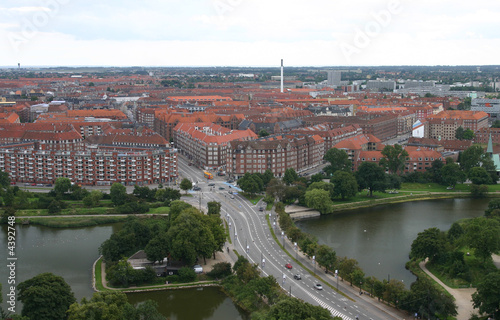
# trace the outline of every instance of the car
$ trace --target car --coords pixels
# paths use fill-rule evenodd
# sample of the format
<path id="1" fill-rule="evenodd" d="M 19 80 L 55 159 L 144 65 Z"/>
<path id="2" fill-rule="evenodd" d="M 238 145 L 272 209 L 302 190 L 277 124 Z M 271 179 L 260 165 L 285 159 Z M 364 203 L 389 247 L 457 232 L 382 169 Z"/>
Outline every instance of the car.
<path id="1" fill-rule="evenodd" d="M 230 198 L 233 199 L 235 198 L 234 195 L 231 194 Z"/>
<path id="2" fill-rule="evenodd" d="M 289 263 L 288 263 L 284 266 L 288 269 L 292 269 L 293 268 L 291 264 Z"/>
<path id="3" fill-rule="evenodd" d="M 233 193 L 231 190 L 227 192 L 230 194 L 234 194 Z"/>
<path id="4" fill-rule="evenodd" d="M 299 274 L 295 274 L 294 277 L 294 279 L 299 280 L 301 280 L 301 275 Z"/>
<path id="5" fill-rule="evenodd" d="M 221 186 L 220 188 L 219 186 L 219 190 L 224 190 L 225 188 Z"/>
<path id="6" fill-rule="evenodd" d="M 30 183 L 24 183 L 25 186 L 30 186 Z"/>
<path id="7" fill-rule="evenodd" d="M 47 187 L 52 187 L 52 184 L 49 183 L 49 184 L 44 185 Z"/>
<path id="8" fill-rule="evenodd" d="M 317 283 L 316 282 L 315 287 L 317 290 L 323 290 L 323 288 L 321 284 Z"/>
<path id="9" fill-rule="evenodd" d="M 13 181 L 10 182 L 11 185 L 15 185 L 17 183 Z"/>
<path id="10" fill-rule="evenodd" d="M 42 187 L 45 185 L 43 184 L 38 184 L 35 186 Z"/>
<path id="11" fill-rule="evenodd" d="M 34 183 L 31 183 L 31 186 L 36 186 L 38 184 Z"/>
<path id="12" fill-rule="evenodd" d="M 231 179 L 226 182 L 230 183 L 233 183 L 234 181 L 235 180 Z"/>
<path id="13" fill-rule="evenodd" d="M 213 183 L 209 183 L 208 186 L 215 186 L 215 183 L 211 182 Z"/>
<path id="14" fill-rule="evenodd" d="M 450 190 L 451 190 L 455 187 L 450 186 L 445 189 Z"/>
<path id="15" fill-rule="evenodd" d="M 262 205 L 260 208 L 259 206 L 259 211 L 262 211 L 260 212 L 264 211 L 264 207 Z"/>
<path id="16" fill-rule="evenodd" d="M 203 273 L 203 269 L 201 265 L 194 265 L 193 268 L 195 272 L 196 273 L 198 274 Z"/>
<path id="17" fill-rule="evenodd" d="M 194 191 L 198 191 L 202 189 L 198 186 L 195 186 L 191 189 Z"/>

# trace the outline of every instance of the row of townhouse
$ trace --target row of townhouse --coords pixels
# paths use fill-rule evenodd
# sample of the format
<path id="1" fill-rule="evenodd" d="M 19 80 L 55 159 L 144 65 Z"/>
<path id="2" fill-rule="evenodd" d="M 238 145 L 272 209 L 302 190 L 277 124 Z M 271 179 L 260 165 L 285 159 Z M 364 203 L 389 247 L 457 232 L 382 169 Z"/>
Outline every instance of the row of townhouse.
<path id="1" fill-rule="evenodd" d="M 0 149 L 0 169 L 8 173 L 12 181 L 19 182 L 42 183 L 54 183 L 58 177 L 68 177 L 72 182 L 84 185 L 110 185 L 116 181 L 125 185 L 143 185 L 153 183 L 163 183 L 175 180 L 177 176 L 177 159 L 175 149 L 169 148 L 153 150 L 104 151 L 100 150 L 80 152 L 36 150 L 32 150 L 14 149 Z"/>
<path id="2" fill-rule="evenodd" d="M 292 168 L 298 172 L 317 166 L 323 162 L 324 148 L 324 139 L 317 135 L 287 134 L 281 135 L 274 135 L 251 141 L 231 141 L 227 161 L 227 170 L 230 175 L 238 178 L 242 176 L 246 173 L 263 173 L 267 170 L 271 170 L 274 176 L 278 177 L 282 177 L 287 169 Z"/>

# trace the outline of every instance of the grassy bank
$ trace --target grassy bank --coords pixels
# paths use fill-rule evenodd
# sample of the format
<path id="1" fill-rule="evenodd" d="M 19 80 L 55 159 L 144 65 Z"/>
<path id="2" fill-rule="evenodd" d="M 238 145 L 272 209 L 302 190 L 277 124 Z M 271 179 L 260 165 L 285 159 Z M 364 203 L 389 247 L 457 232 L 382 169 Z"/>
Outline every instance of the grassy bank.
<path id="1" fill-rule="evenodd" d="M 120 216 L 122 217 L 65 217 L 43 218 L 30 218 L 28 223 L 35 225 L 40 225 L 48 227 L 59 228 L 68 228 L 87 227 L 105 224 L 124 222 L 128 217 Z"/>

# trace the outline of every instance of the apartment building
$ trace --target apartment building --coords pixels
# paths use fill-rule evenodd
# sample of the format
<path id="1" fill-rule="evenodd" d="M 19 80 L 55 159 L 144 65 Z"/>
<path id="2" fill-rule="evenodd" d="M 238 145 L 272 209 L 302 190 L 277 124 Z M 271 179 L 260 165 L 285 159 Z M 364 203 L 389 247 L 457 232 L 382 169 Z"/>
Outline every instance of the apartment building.
<path id="1" fill-rule="evenodd" d="M 78 152 L 67 151 L 25 150 L 11 148 L 13 149 L 0 149 L 0 169 L 10 174 L 11 180 L 18 182 L 43 183 L 54 183 L 58 177 L 68 177 L 72 182 L 84 185 L 110 185 L 116 181 L 125 185 L 144 185 L 154 183 L 164 183 L 176 179 L 177 175 L 176 153 L 174 149 L 168 148 L 164 149 L 120 152 L 100 151 L 102 150 Z"/>
<path id="2" fill-rule="evenodd" d="M 456 130 L 460 127 L 466 129 L 470 129 L 475 132 L 488 127 L 488 114 L 482 111 L 449 110 L 427 117 L 427 124 L 425 127 L 425 138 L 452 140 L 455 139 Z"/>
<path id="3" fill-rule="evenodd" d="M 227 171 L 231 176 L 240 177 L 247 173 L 264 173 L 267 169 L 271 170 L 276 177 L 282 177 L 288 168 L 293 168 L 296 172 L 300 172 L 318 165 L 323 162 L 324 148 L 324 139 L 317 135 L 291 134 L 273 135 L 251 141 L 231 141 L 227 159 Z"/>
<path id="4" fill-rule="evenodd" d="M 230 141 L 240 141 L 253 140 L 259 138 L 251 129 L 243 130 L 232 130 L 213 123 L 196 122 L 198 123 L 178 123 L 173 132 L 174 136 L 174 142 L 180 153 L 184 155 L 194 164 L 199 167 L 210 170 L 226 171 L 228 149 Z"/>

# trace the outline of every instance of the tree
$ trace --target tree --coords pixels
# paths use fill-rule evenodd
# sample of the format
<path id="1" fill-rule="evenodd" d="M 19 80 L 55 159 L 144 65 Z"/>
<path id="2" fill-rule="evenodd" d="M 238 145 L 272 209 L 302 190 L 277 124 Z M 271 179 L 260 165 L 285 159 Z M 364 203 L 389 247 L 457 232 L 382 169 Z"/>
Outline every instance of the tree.
<path id="1" fill-rule="evenodd" d="M 56 179 L 54 186 L 54 191 L 56 194 L 61 196 L 69 191 L 71 187 L 71 180 L 68 178 L 64 177 L 60 177 Z"/>
<path id="2" fill-rule="evenodd" d="M 468 174 L 469 170 L 475 167 L 481 167 L 484 162 L 485 162 L 487 157 L 482 147 L 478 145 L 473 145 L 461 153 L 460 158 L 460 164 L 465 173 Z"/>
<path id="3" fill-rule="evenodd" d="M 7 189 L 10 185 L 11 180 L 8 173 L 2 170 L 0 170 L 0 187 L 3 189 Z"/>
<path id="4" fill-rule="evenodd" d="M 456 129 L 455 138 L 458 140 L 463 140 L 464 138 L 464 131 L 465 131 L 463 127 L 462 128 L 461 126 Z"/>
<path id="5" fill-rule="evenodd" d="M 318 264 L 324 267 L 325 267 L 326 271 L 331 270 L 333 270 L 337 259 L 336 258 L 336 252 L 330 247 L 326 245 L 322 244 L 318 248 L 316 252 L 316 260 Z"/>
<path id="6" fill-rule="evenodd" d="M 187 190 L 189 190 L 193 187 L 192 183 L 189 179 L 185 178 L 181 181 L 180 185 L 180 189 L 185 191 L 186 195 L 187 194 Z"/>
<path id="7" fill-rule="evenodd" d="M 356 173 L 356 179 L 360 188 L 365 188 L 369 190 L 371 198 L 373 191 L 385 191 L 386 183 L 386 175 L 383 168 L 372 162 L 363 162 L 359 167 Z"/>
<path id="8" fill-rule="evenodd" d="M 463 134 L 463 140 L 473 140 L 475 136 L 474 132 L 470 129 L 469 128 L 465 130 Z"/>
<path id="9" fill-rule="evenodd" d="M 261 137 L 265 137 L 269 135 L 268 131 L 264 129 L 262 129 L 258 132 L 258 136 Z"/>
<path id="10" fill-rule="evenodd" d="M 483 217 L 479 217 L 471 220 L 465 227 L 465 231 L 464 238 L 466 243 L 475 250 L 475 255 L 484 262 L 491 257 L 491 254 L 500 250 L 500 237 L 498 236 L 500 233 L 500 222 L 494 219 L 490 219 Z"/>
<path id="11" fill-rule="evenodd" d="M 429 258 L 431 262 L 437 259 L 445 252 L 446 240 L 445 234 L 437 228 L 430 228 L 419 233 L 416 239 L 412 242 L 410 254 L 411 258 L 422 259 Z"/>
<path id="12" fill-rule="evenodd" d="M 86 196 L 83 200 L 84 205 L 88 207 L 94 207 L 99 206 L 99 203 L 102 198 L 103 198 L 103 194 L 101 191 L 97 190 L 92 190 L 89 195 Z"/>
<path id="13" fill-rule="evenodd" d="M 437 159 L 432 162 L 432 163 L 431 167 L 426 170 L 427 174 L 429 175 L 429 179 L 433 182 L 441 184 L 443 179 L 442 177 L 441 170 L 444 165 L 443 161 L 441 159 Z"/>
<path id="14" fill-rule="evenodd" d="M 329 176 L 333 175 L 337 171 L 343 171 L 350 172 L 351 170 L 352 164 L 346 152 L 343 150 L 335 148 L 331 148 L 325 153 L 324 160 L 329 162 L 330 164 L 324 168 L 324 172 Z"/>
<path id="15" fill-rule="evenodd" d="M 336 171 L 331 179 L 334 186 L 334 196 L 340 196 L 342 200 L 352 197 L 356 195 L 358 191 L 358 185 L 356 179 L 353 174 L 348 172 L 342 171 Z"/>
<path id="16" fill-rule="evenodd" d="M 67 311 L 70 305 L 74 303 L 76 300 L 70 286 L 66 283 L 62 277 L 49 273 L 42 273 L 19 284 L 17 288 L 18 290 L 18 300 L 23 303 L 22 315 L 33 319 L 42 320 L 67 319 Z"/>
<path id="17" fill-rule="evenodd" d="M 492 125 L 491 128 L 500 128 L 500 120 L 495 120 Z"/>
<path id="18" fill-rule="evenodd" d="M 358 266 L 358 261 L 354 259 L 350 259 L 346 257 L 339 259 L 338 267 L 339 273 L 344 279 L 349 280 L 351 287 L 354 280 L 353 275 L 357 275 L 353 271 L 360 269 L 359 264 Z"/>
<path id="19" fill-rule="evenodd" d="M 285 189 L 286 187 L 284 183 L 279 179 L 274 178 L 272 179 L 271 179 L 267 186 L 266 193 L 274 198 L 278 199 L 278 201 L 282 201 L 285 193 Z"/>
<path id="20" fill-rule="evenodd" d="M 208 210 L 208 214 L 211 215 L 215 215 L 220 216 L 221 208 L 221 203 L 216 201 L 211 201 L 207 203 Z"/>
<path id="21" fill-rule="evenodd" d="M 311 183 L 318 182 L 322 181 L 324 178 L 323 174 L 319 173 L 312 175 L 310 179 L 310 181 Z"/>
<path id="22" fill-rule="evenodd" d="M 110 196 L 112 203 L 116 206 L 123 205 L 126 201 L 127 192 L 126 191 L 126 187 L 120 183 L 116 182 L 114 183 L 113 183 L 110 189 Z"/>
<path id="23" fill-rule="evenodd" d="M 305 193 L 305 202 L 308 207 L 315 209 L 319 211 L 323 214 L 330 213 L 332 212 L 332 206 L 333 204 L 330 198 L 329 192 L 321 189 L 313 189 Z"/>
<path id="24" fill-rule="evenodd" d="M 473 307 L 479 309 L 479 313 L 484 313 L 492 315 L 496 319 L 500 319 L 500 295 L 498 294 L 500 291 L 500 271 L 497 270 L 496 272 L 492 272 L 486 275 L 483 279 L 477 286 L 477 291 L 472 294 Z"/>
<path id="25" fill-rule="evenodd" d="M 472 196 L 476 198 L 480 198 L 485 197 L 489 190 L 487 185 L 483 185 L 471 184 L 470 187 L 470 192 Z"/>
<path id="26" fill-rule="evenodd" d="M 470 179 L 472 183 L 477 185 L 486 184 L 491 184 L 491 178 L 485 168 L 481 167 L 474 167 L 469 170 L 468 174 L 468 178 Z"/>
<path id="27" fill-rule="evenodd" d="M 157 261 L 161 263 L 168 255 L 169 251 L 168 246 L 168 241 L 165 233 L 161 233 L 156 236 L 149 241 L 144 250 L 146 254 L 148 260 L 155 262 Z"/>
<path id="28" fill-rule="evenodd" d="M 306 302 L 301 301 L 301 300 L 289 297 L 285 297 L 275 304 L 271 306 L 269 313 L 265 319 L 268 320 L 305 320 L 303 319 L 312 320 L 312 319 L 319 320 L 332 320 L 334 319 L 331 314 L 328 310 L 320 306 L 314 306 Z"/>
<path id="29" fill-rule="evenodd" d="M 401 145 L 397 144 L 393 146 L 389 145 L 385 146 L 381 153 L 384 157 L 380 161 L 380 165 L 385 168 L 391 173 L 397 174 L 399 170 L 403 168 L 405 163 L 408 156 L 409 155 L 407 151 L 403 149 Z"/>
<path id="30" fill-rule="evenodd" d="M 189 208 L 182 211 L 182 213 L 173 221 L 171 226 L 167 233 L 168 244 L 172 257 L 176 259 L 182 259 L 189 265 L 194 264 L 198 256 L 201 256 L 205 259 L 211 256 L 213 252 L 217 250 L 217 244 L 212 233 L 209 225 L 204 221 L 203 216 L 199 211 L 194 208 Z"/>
<path id="31" fill-rule="evenodd" d="M 286 169 L 283 177 L 283 181 L 288 185 L 290 185 L 294 182 L 298 180 L 298 175 L 294 169 L 293 168 L 289 168 L 287 169 Z"/>
<path id="32" fill-rule="evenodd" d="M 126 294 L 122 292 L 112 291 L 106 291 L 104 292 L 95 292 L 90 300 L 83 298 L 80 304 L 76 303 L 72 304 L 68 311 L 68 320 L 85 320 L 89 319 L 98 320 L 119 320 L 123 319 L 138 320 L 146 319 L 151 320 L 162 320 L 167 319 L 158 312 L 156 302 L 149 299 L 135 307 L 129 303 Z"/>
<path id="33" fill-rule="evenodd" d="M 453 187 L 459 182 L 464 182 L 465 180 L 465 173 L 461 170 L 459 165 L 453 162 L 450 162 L 445 165 L 441 168 L 441 172 L 442 182 L 446 185 Z"/>

